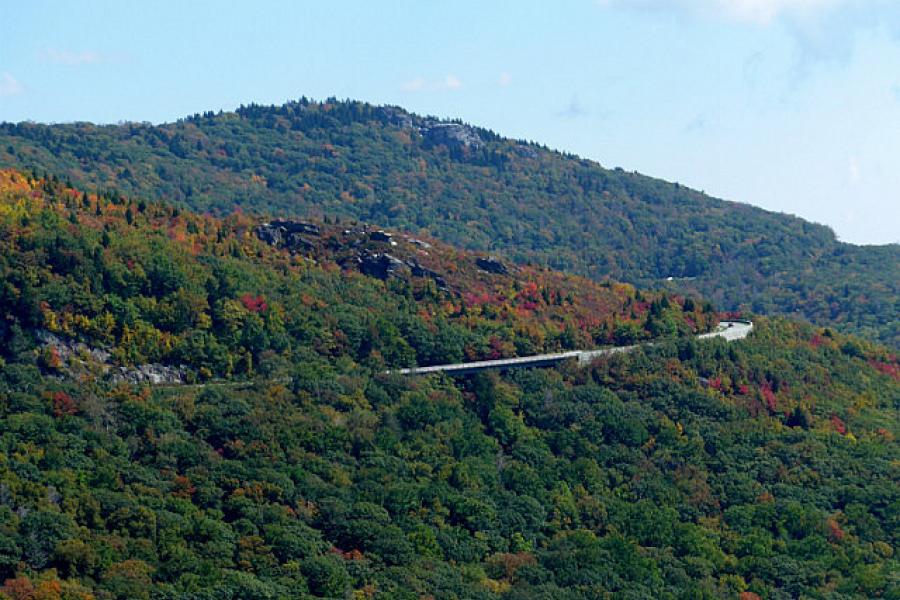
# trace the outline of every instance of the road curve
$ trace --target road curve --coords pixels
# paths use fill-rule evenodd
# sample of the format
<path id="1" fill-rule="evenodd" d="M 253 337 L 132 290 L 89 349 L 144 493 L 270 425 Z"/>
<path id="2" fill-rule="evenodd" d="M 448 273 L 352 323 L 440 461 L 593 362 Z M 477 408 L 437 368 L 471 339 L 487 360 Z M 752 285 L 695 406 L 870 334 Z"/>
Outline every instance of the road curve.
<path id="1" fill-rule="evenodd" d="M 462 375 L 489 369 L 504 369 L 551 366 L 570 359 L 577 359 L 581 365 L 590 364 L 594 359 L 618 353 L 629 352 L 639 347 L 652 345 L 652 343 L 591 350 L 577 350 L 559 353 L 541 354 L 532 356 L 438 365 L 390 370 L 386 374 L 415 375 L 442 372 L 452 375 Z M 741 340 L 747 337 L 753 329 L 753 322 L 744 320 L 721 321 L 715 331 L 698 335 L 697 339 L 723 338 L 727 341 Z"/>

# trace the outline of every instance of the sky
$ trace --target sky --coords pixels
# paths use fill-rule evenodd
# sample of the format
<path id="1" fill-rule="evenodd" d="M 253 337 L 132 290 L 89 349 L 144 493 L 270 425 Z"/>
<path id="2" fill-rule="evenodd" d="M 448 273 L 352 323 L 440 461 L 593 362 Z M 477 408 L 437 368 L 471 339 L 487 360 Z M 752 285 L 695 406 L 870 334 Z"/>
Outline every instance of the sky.
<path id="1" fill-rule="evenodd" d="M 843 241 L 868 244 L 900 242 L 900 3 L 895 0 L 493 0 L 326 1 L 156 1 L 152 2 L 33 0 L 0 5 L 0 121 L 70 122 L 168 121 L 207 110 L 229 110 L 246 103 L 277 104 L 304 96 L 320 100 L 332 96 L 401 106 L 418 113 L 462 119 L 516 139 L 528 139 L 602 163 L 682 183 L 722 198 L 745 202 L 829 225 Z"/>

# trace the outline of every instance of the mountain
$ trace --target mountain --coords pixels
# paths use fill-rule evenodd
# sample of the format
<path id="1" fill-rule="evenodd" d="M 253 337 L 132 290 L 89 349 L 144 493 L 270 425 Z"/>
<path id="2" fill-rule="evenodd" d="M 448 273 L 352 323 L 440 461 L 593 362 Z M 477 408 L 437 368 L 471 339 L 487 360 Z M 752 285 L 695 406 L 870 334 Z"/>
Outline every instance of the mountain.
<path id="1" fill-rule="evenodd" d="M 485 599 L 897 597 L 900 436 L 900 359 L 888 348 L 826 328 L 761 317 L 744 341 L 696 340 L 691 334 L 711 328 L 719 316 L 701 299 L 588 280 L 450 247 L 429 238 L 352 221 L 266 221 L 243 212 L 220 218 L 121 194 L 78 191 L 55 179 L 2 170 L 0 177 L 0 599 L 84 599 L 481 598 Z M 655 344 L 579 366 L 483 373 L 461 378 L 387 375 L 388 366 L 510 355 L 651 338 Z"/>
<path id="2" fill-rule="evenodd" d="M 208 113 L 161 125 L 135 123 L 101 126 L 85 123 L 49 125 L 26 123 L 0 125 L 0 165 L 52 173 L 93 190 L 114 188 L 135 196 L 170 201 L 195 210 L 226 214 L 237 208 L 283 216 L 333 216 L 362 220 L 434 237 L 466 249 L 501 253 L 521 264 L 538 263 L 602 281 L 608 278 L 685 293 L 698 293 L 725 309 L 798 317 L 900 346 L 900 245 L 856 246 L 839 242 L 829 228 L 794 217 L 712 198 L 682 186 L 600 165 L 458 122 L 417 116 L 396 108 L 346 101 L 311 102 L 304 99 L 277 107 L 251 105 L 230 113 Z"/>

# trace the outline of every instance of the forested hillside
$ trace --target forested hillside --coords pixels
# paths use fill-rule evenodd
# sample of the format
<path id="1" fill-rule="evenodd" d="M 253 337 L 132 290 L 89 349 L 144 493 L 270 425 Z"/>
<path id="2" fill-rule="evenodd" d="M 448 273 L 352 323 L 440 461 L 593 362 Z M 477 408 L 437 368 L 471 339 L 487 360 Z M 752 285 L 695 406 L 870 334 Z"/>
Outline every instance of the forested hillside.
<path id="1" fill-rule="evenodd" d="M 690 334 L 710 327 L 718 317 L 702 299 L 637 291 L 629 285 L 593 283 L 536 267 L 515 267 L 397 231 L 385 232 L 355 222 L 267 223 L 245 213 L 221 219 L 111 191 L 84 194 L 50 178 L 0 172 L 0 582 L 0 597 L 13 600 L 94 599 L 239 600 L 304 598 L 501 599 L 899 597 L 900 491 L 896 485 L 900 428 L 900 360 L 887 348 L 825 328 L 760 318 L 745 342 L 697 341 Z M 384 375 L 386 366 L 516 354 L 652 337 L 657 345 L 579 368 L 575 365 L 454 379 Z M 154 362 L 181 370 L 187 384 L 154 386 L 109 378 L 112 372 Z"/>
<path id="2" fill-rule="evenodd" d="M 108 350 L 107 362 L 120 366 L 148 363 L 183 364 L 200 378 L 246 376 L 297 360 L 305 352 L 316 352 L 326 358 L 347 355 L 373 369 L 503 357 L 624 343 L 708 330 L 718 319 L 710 304 L 689 298 L 640 292 L 628 284 L 600 284 L 535 267 L 510 268 L 497 259 L 470 254 L 407 236 L 394 235 L 359 224 L 294 223 L 309 232 L 294 235 L 249 215 L 235 214 L 223 220 L 187 212 L 172 206 L 128 199 L 115 192 L 96 196 L 65 187 L 57 179 L 35 180 L 14 171 L 0 171 L 0 223 L 3 247 L 0 299 L 6 317 L 0 323 L 0 343 L 10 352 L 28 351 L 36 331 Z M 56 357 L 43 357 L 47 366 L 60 362 Z M 77 351 L 57 343 L 57 352 Z"/>
<path id="3" fill-rule="evenodd" d="M 148 198 L 163 199 L 199 210 L 227 214 L 237 207 L 286 216 L 342 216 L 434 236 L 463 248 L 501 252 L 520 263 L 537 262 L 602 281 L 607 277 L 649 287 L 698 292 L 727 310 L 742 307 L 761 313 L 797 316 L 900 346 L 900 246 L 860 247 L 838 242 L 830 229 L 795 218 L 713 198 L 675 184 L 600 165 L 459 123 L 419 117 L 397 108 L 350 102 L 313 103 L 303 100 L 278 107 L 248 106 L 231 113 L 197 115 L 169 125 L 131 124 L 100 126 L 85 123 L 53 125 L 26 123 L 0 125 L 0 166 L 45 170 L 95 190 L 112 187 Z"/>

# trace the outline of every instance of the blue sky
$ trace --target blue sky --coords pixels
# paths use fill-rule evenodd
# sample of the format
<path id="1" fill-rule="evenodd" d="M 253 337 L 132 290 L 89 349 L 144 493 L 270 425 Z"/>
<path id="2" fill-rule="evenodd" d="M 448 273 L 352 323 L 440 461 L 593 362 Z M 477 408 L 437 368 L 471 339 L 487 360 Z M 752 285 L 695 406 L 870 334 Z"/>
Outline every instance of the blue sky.
<path id="1" fill-rule="evenodd" d="M 717 196 L 791 213 L 832 226 L 841 239 L 857 243 L 900 242 L 900 4 L 894 0 L 580 0 L 454 1 L 183 2 L 62 1 L 7 2 L 0 10 L 0 121 L 167 121 L 203 110 L 231 109 L 244 102 L 278 103 L 304 95 L 318 99 L 333 96 L 400 105 L 420 113 L 462 118 L 511 137 L 529 139 L 602 162 L 683 183 Z"/>

